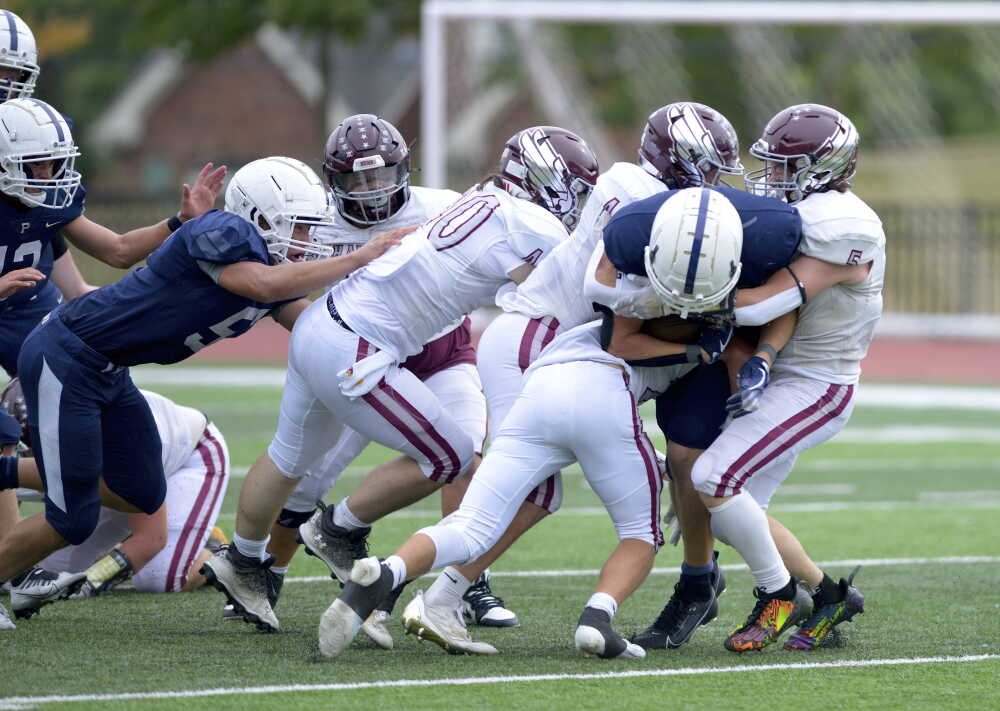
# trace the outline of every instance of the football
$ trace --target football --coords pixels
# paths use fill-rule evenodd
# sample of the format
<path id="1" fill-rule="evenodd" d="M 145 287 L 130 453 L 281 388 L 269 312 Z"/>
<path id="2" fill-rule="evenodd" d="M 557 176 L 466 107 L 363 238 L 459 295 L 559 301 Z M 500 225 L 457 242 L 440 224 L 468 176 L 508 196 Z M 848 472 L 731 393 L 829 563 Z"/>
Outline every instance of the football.
<path id="1" fill-rule="evenodd" d="M 697 323 L 682 319 L 678 316 L 672 315 L 645 321 L 641 328 L 641 332 L 667 342 L 689 344 L 694 344 L 698 342 L 701 328 Z"/>

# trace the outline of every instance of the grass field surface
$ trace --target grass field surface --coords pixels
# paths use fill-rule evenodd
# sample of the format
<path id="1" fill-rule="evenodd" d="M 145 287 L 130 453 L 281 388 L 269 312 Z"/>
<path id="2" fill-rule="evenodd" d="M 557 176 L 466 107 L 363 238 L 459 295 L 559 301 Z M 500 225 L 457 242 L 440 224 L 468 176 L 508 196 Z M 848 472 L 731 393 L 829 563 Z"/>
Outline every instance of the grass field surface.
<path id="1" fill-rule="evenodd" d="M 97 599 L 56 603 L 0 638 L 0 709 L 235 709 L 656 708 L 701 709 L 734 706 L 861 708 L 1000 708 L 1000 423 L 998 408 L 954 408 L 944 398 L 934 407 L 859 406 L 843 436 L 802 456 L 794 473 L 775 498 L 771 512 L 800 536 L 808 551 L 836 578 L 862 564 L 856 583 L 866 595 L 866 612 L 844 627 L 837 646 L 810 653 L 791 653 L 776 645 L 756 654 L 738 656 L 723 649 L 722 640 L 752 609 L 751 579 L 734 550 L 721 548 L 729 586 L 718 618 L 679 650 L 653 652 L 643 661 L 611 661 L 583 658 L 572 647 L 574 624 L 593 587 L 597 570 L 616 541 L 611 523 L 577 468 L 567 471 L 564 509 L 541 524 L 494 566 L 494 589 L 520 617 L 520 629 L 470 631 L 502 651 L 497 657 L 454 657 L 404 634 L 394 619 L 395 649 L 386 653 L 362 637 L 335 662 L 320 657 L 316 639 L 317 620 L 338 591 L 317 561 L 300 554 L 293 562 L 277 612 L 286 633 L 262 636 L 249 626 L 221 620 L 222 596 L 213 590 L 160 596 L 121 589 Z M 235 473 L 223 506 L 220 526 L 231 532 L 242 472 L 264 448 L 273 434 L 280 392 L 278 387 L 203 387 L 158 386 L 156 391 L 209 413 L 228 439 Z M 675 582 L 680 550 L 668 547 L 659 554 L 653 575 L 618 612 L 614 626 L 625 635 L 641 629 L 657 615 Z M 437 496 L 377 523 L 370 540 L 373 553 L 385 556 L 414 530 L 439 519 Z M 336 501 L 388 452 L 373 446 L 349 469 L 326 501 Z M 410 591 L 428 586 L 425 578 L 410 585 Z"/>

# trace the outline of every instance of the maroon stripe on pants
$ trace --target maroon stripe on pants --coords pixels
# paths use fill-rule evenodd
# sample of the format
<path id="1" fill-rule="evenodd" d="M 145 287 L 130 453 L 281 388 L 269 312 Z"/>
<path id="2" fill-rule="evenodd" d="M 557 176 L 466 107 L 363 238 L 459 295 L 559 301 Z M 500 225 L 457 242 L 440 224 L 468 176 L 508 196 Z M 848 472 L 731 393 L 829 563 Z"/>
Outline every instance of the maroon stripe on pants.
<path id="1" fill-rule="evenodd" d="M 176 546 L 168 569 L 166 587 L 166 591 L 174 591 L 179 588 L 175 587 L 174 581 L 180 578 L 186 581 L 187 569 L 181 569 L 181 563 L 191 556 L 186 556 L 184 552 L 201 516 L 202 507 L 216 481 L 214 476 L 216 471 L 211 452 L 203 437 L 195 448 L 201 456 L 206 469 L 205 477 L 194 504 L 185 522 L 184 530 L 180 537 Z M 180 587 L 184 587 L 182 582 Z"/>
<path id="2" fill-rule="evenodd" d="M 729 481 L 734 478 L 738 470 L 744 466 L 771 442 L 792 427 L 813 414 L 823 406 L 829 403 L 837 386 L 831 384 L 824 394 L 816 401 L 801 411 L 797 413 L 772 429 L 740 456 L 727 470 L 721 479 L 715 493 L 715 497 L 723 497 Z"/>
<path id="3" fill-rule="evenodd" d="M 540 319 L 531 319 L 526 327 L 521 340 L 518 355 L 518 365 L 522 373 L 529 367 L 532 361 L 531 355 L 532 343 L 540 326 Z"/>
<path id="4" fill-rule="evenodd" d="M 228 470 L 228 463 L 225 448 L 215 437 L 206 430 L 204 437 L 215 448 L 220 466 L 215 472 L 215 485 L 211 500 L 204 510 L 204 519 L 199 536 L 207 532 L 212 522 L 210 518 L 212 512 L 215 508 L 219 498 L 223 494 Z M 188 575 L 195 560 L 200 553 L 200 549 L 196 546 L 190 554 L 185 566 L 182 570 L 181 589 L 186 584 Z"/>
<path id="5" fill-rule="evenodd" d="M 735 493 L 739 493 L 742 487 L 752 474 L 759 470 L 772 461 L 781 453 L 794 445 L 802 439 L 837 417 L 846 407 L 853 397 L 853 384 L 848 389 L 845 397 L 831 410 L 804 428 L 790 440 L 784 443 L 757 463 L 748 469 L 733 488 Z M 841 394 L 840 388 L 844 386 L 837 386 L 838 390 L 834 397 Z"/>
<path id="6" fill-rule="evenodd" d="M 633 422 L 633 433 L 635 442 L 645 465 L 650 492 L 651 518 L 651 532 L 654 543 L 657 548 L 661 547 L 664 543 L 662 532 L 659 525 L 659 507 L 661 484 L 661 479 L 650 442 L 643 429 L 634 395 L 630 391 L 628 374 L 622 373 L 626 389 L 630 398 Z"/>

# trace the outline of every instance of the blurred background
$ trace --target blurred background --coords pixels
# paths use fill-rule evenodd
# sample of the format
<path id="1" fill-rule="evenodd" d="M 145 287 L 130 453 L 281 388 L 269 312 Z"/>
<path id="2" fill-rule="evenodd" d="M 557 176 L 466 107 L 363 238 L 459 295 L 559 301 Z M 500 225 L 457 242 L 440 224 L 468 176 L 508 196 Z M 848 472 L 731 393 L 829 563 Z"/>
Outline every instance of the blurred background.
<path id="1" fill-rule="evenodd" d="M 527 125 L 551 122 L 580 132 L 596 150 L 603 164 L 634 159 L 644 120 L 653 109 L 675 100 L 697 100 L 722 111 L 736 126 L 743 149 L 758 137 L 768 118 L 786 105 L 807 101 L 830 104 L 853 118 L 863 141 L 855 189 L 885 221 L 889 255 L 884 336 L 1000 339 L 1000 195 L 996 167 L 1000 161 L 1000 26 L 780 25 L 771 22 L 691 25 L 614 22 L 614 3 L 608 3 L 607 24 L 463 19 L 443 22 L 446 185 L 460 191 L 490 171 L 507 136 Z M 422 166 L 420 0 L 217 0 L 213 2 L 164 2 L 157 0 L 8 0 L 7 7 L 21 15 L 36 32 L 42 71 L 36 94 L 73 118 L 92 218 L 119 229 L 141 226 L 173 213 L 179 187 L 208 159 L 235 167 L 262 155 L 289 154 L 319 168 L 326 135 L 345 115 L 373 112 L 395 123 L 413 144 L 414 166 Z M 80 255 L 81 268 L 93 283 L 105 283 L 121 275 Z"/>

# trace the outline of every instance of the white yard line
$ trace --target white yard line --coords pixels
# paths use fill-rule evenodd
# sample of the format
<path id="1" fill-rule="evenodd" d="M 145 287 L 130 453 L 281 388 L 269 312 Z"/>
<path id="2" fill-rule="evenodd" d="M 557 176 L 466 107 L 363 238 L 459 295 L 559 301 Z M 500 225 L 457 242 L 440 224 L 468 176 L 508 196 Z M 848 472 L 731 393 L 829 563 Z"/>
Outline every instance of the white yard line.
<path id="1" fill-rule="evenodd" d="M 196 698 L 255 694 L 294 693 L 326 691 L 346 691 L 391 688 L 457 686 L 476 686 L 488 684 L 500 684 L 665 677 L 736 673 L 752 673 L 817 669 L 857 668 L 927 664 L 970 663 L 1000 659 L 999 654 L 981 654 L 977 655 L 878 659 L 870 660 L 844 660 L 828 662 L 808 662 L 773 664 L 638 670 L 596 673 L 548 674 L 441 679 L 411 679 L 345 683 L 280 685 L 253 687 L 239 687 L 191 690 L 105 694 L 30 696 L 0 698 L 0 709 L 29 709 L 42 704 Z"/>
<path id="2" fill-rule="evenodd" d="M 852 568 L 856 566 L 869 567 L 892 567 L 918 565 L 949 565 L 954 564 L 963 565 L 1000 563 L 1000 557 L 970 556 L 955 556 L 951 557 L 880 558 L 820 561 L 815 564 L 822 568 Z M 596 569 L 584 570 L 497 571 L 491 570 L 491 577 L 529 578 L 575 577 L 595 576 L 600 572 Z M 285 583 L 309 583 L 330 581 L 330 576 L 301 576 L 285 578 Z M 651 569 L 650 575 L 675 575 L 679 573 L 679 567 L 664 567 Z M 747 571 L 748 567 L 744 564 L 727 564 L 719 567 L 725 572 Z M 436 573 L 428 573 L 422 577 L 436 577 Z"/>

